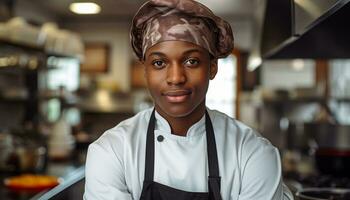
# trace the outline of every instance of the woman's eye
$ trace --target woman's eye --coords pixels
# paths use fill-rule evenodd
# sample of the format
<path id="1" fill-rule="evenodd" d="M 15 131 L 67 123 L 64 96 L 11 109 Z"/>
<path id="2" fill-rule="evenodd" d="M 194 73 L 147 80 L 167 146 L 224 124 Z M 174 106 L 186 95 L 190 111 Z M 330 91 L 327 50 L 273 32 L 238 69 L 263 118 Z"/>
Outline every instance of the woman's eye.
<path id="1" fill-rule="evenodd" d="M 187 65 L 191 66 L 195 66 L 199 64 L 199 61 L 195 59 L 189 59 L 184 63 Z"/>
<path id="2" fill-rule="evenodd" d="M 165 62 L 158 60 L 156 61 L 155 61 L 151 64 L 157 68 L 161 68 L 165 67 Z"/>

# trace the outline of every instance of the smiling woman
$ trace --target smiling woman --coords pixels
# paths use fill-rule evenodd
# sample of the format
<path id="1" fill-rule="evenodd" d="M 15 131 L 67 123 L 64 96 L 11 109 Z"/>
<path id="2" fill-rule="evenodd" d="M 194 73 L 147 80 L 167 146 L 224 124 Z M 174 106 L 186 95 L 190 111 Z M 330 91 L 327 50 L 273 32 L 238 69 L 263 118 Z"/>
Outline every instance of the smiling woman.
<path id="1" fill-rule="evenodd" d="M 144 110 L 107 131 L 89 147 L 86 166 L 86 181 L 84 199 L 160 200 L 274 200 L 293 199 L 290 192 L 283 184 L 281 178 L 281 166 L 278 150 L 256 132 L 240 122 L 224 114 L 206 107 L 206 96 L 210 80 L 214 79 L 218 70 L 218 58 L 224 58 L 233 51 L 233 37 L 231 27 L 227 22 L 213 14 L 207 7 L 193 0 L 152 0 L 145 3 L 136 14 L 132 22 L 131 35 L 131 43 L 134 51 L 144 67 L 147 85 L 154 102 L 154 108 Z"/>
<path id="2" fill-rule="evenodd" d="M 146 78 L 149 90 L 155 102 L 155 107 L 157 111 L 169 121 L 177 121 L 176 118 L 185 118 L 185 124 L 173 127 L 173 134 L 185 135 L 188 128 L 203 116 L 205 109 L 205 97 L 209 83 L 209 80 L 214 78 L 217 71 L 217 59 L 210 59 L 210 54 L 204 49 L 192 43 L 180 41 L 164 41 L 153 46 L 147 50 L 144 63 Z"/>

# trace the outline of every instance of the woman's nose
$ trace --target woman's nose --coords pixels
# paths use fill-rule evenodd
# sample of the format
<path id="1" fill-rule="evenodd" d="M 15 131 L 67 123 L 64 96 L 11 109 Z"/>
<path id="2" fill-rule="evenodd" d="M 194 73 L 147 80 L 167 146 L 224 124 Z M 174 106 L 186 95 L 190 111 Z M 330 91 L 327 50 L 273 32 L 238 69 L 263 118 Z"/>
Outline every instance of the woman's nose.
<path id="1" fill-rule="evenodd" d="M 167 75 L 167 83 L 170 84 L 175 85 L 182 84 L 186 81 L 186 77 L 184 69 L 182 65 L 177 64 L 173 64 L 168 68 Z"/>

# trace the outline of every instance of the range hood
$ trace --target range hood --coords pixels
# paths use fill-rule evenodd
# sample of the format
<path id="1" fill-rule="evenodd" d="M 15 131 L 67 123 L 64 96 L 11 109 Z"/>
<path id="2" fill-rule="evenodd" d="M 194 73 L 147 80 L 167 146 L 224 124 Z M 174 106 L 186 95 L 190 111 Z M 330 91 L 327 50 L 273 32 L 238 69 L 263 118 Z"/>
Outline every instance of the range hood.
<path id="1" fill-rule="evenodd" d="M 261 55 L 265 59 L 292 59 L 296 58 L 313 59 L 323 59 L 350 58 L 350 0 L 267 0 L 260 50 Z"/>

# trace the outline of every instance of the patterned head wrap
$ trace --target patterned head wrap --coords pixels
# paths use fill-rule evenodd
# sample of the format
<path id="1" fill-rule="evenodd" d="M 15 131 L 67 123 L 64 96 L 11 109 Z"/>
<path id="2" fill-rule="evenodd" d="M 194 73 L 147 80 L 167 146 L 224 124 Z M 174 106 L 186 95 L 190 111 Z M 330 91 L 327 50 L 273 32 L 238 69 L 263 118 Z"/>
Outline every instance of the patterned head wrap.
<path id="1" fill-rule="evenodd" d="M 132 47 L 137 56 L 140 60 L 144 59 L 144 56 L 147 49 L 158 43 L 165 41 L 171 41 L 175 40 L 180 41 L 185 41 L 193 43 L 207 50 L 216 58 L 221 58 L 225 57 L 231 53 L 233 48 L 233 36 L 231 28 L 227 22 L 215 15 L 205 6 L 193 0 L 150 0 L 143 5 L 136 14 L 133 20 L 130 35 Z"/>

